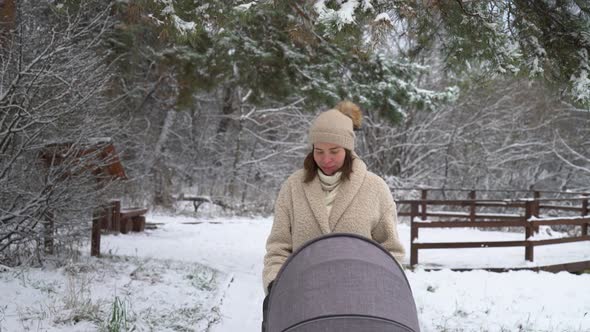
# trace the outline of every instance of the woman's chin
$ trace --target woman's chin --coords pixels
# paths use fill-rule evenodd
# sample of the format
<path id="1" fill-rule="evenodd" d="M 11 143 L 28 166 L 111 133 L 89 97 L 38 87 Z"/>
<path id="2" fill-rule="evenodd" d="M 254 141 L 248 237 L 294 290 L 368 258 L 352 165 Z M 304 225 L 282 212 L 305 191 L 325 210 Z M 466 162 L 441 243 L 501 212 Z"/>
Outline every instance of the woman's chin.
<path id="1" fill-rule="evenodd" d="M 335 170 L 331 168 L 330 169 L 326 169 L 320 168 L 322 172 L 326 175 L 330 176 L 334 174 L 335 172 Z"/>

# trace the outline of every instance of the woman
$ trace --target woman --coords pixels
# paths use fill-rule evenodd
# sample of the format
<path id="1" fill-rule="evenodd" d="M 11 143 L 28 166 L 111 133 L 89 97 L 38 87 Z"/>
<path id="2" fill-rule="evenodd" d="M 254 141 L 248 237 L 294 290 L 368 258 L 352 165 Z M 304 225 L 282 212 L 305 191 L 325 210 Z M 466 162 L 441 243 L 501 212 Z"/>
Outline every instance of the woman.
<path id="1" fill-rule="evenodd" d="M 303 169 L 297 171 L 288 178 L 282 186 L 275 204 L 274 222 L 266 246 L 267 251 L 264 259 L 263 280 L 264 290 L 267 295 L 279 270 L 290 254 L 308 241 L 328 233 L 354 233 L 376 241 L 392 254 L 399 263 L 405 254 L 397 233 L 396 207 L 389 189 L 383 179 L 367 170 L 366 165 L 354 152 L 355 129 L 360 129 L 362 117 L 359 107 L 351 102 L 345 101 L 338 104 L 335 108 L 322 113 L 314 120 L 309 132 L 309 140 L 313 149 L 305 159 Z M 262 306 L 267 307 L 267 298 Z M 264 307 L 263 321 L 266 312 Z"/>

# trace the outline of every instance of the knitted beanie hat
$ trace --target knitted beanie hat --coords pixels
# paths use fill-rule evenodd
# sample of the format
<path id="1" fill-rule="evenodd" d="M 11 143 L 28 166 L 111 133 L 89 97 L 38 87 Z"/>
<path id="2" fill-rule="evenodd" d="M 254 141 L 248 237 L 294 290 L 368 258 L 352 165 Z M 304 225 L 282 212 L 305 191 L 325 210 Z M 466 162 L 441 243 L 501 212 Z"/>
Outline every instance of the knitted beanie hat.
<path id="1" fill-rule="evenodd" d="M 323 143 L 330 143 L 339 145 L 351 151 L 354 151 L 354 145 L 355 135 L 353 130 L 360 128 L 362 121 L 362 114 L 360 108 L 355 104 L 349 101 L 344 101 L 337 104 L 334 109 L 323 112 L 318 116 L 314 120 L 309 131 L 309 140 L 310 144 Z"/>

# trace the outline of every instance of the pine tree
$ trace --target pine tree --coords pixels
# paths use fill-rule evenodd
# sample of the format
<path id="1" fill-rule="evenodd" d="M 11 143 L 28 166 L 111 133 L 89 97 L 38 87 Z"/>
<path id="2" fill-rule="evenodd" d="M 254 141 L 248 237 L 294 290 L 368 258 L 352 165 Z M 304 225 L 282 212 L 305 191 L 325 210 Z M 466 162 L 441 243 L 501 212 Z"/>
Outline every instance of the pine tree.
<path id="1" fill-rule="evenodd" d="M 367 46 L 364 40 L 365 29 L 350 26 L 336 31 L 330 24 L 324 24 L 304 12 L 310 8 L 302 8 L 287 2 L 259 2 L 248 7 L 231 1 L 216 2 L 170 1 L 165 3 L 157 1 L 136 1 L 125 5 L 120 12 L 130 12 L 132 8 L 141 8 L 141 18 L 123 27 L 116 46 L 124 46 L 118 50 L 126 52 L 132 61 L 131 55 L 145 48 L 152 52 L 155 62 L 173 72 L 178 85 L 177 104 L 179 108 L 190 106 L 192 95 L 200 91 L 210 91 L 217 88 L 242 89 L 248 103 L 255 105 L 286 103 L 303 97 L 309 109 L 330 105 L 344 98 L 352 99 L 368 109 L 377 109 L 392 119 L 399 119 L 405 107 L 430 107 L 453 96 L 452 90 L 440 93 L 419 89 L 414 80 L 423 69 L 413 64 L 403 57 L 396 58 Z M 146 43 L 142 46 L 137 43 L 141 39 Z M 146 24 L 145 20 L 151 20 L 153 24 Z"/>
<path id="2" fill-rule="evenodd" d="M 377 44 L 381 41 L 390 44 L 397 39 L 403 39 L 406 45 L 402 53 L 412 58 L 434 48 L 442 52 L 441 57 L 450 73 L 459 73 L 477 68 L 482 77 L 492 78 L 509 75 L 543 80 L 562 92 L 564 97 L 584 107 L 590 106 L 590 31 L 590 4 L 584 0 L 487 0 L 483 1 L 463 0 L 445 1 L 435 0 L 413 1 L 381 1 L 373 0 L 323 1 L 305 2 L 309 8 L 307 12 L 315 27 L 321 27 L 324 37 L 336 39 L 340 36 L 362 31 L 367 32 L 369 43 Z M 387 40 L 389 34 L 395 34 L 395 38 Z"/>

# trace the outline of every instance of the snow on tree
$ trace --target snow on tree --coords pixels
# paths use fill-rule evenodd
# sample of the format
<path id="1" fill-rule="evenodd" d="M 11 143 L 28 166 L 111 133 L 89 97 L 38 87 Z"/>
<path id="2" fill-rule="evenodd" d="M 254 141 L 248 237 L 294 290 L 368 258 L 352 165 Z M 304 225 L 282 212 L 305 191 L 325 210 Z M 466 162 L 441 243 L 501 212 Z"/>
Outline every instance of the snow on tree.
<path id="1" fill-rule="evenodd" d="M 364 31 L 372 31 L 364 40 L 369 43 L 385 30 L 395 31 L 398 36 L 405 36 L 413 39 L 406 52 L 414 53 L 436 44 L 441 45 L 447 67 L 454 71 L 475 66 L 479 66 L 491 75 L 513 75 L 542 78 L 562 90 L 565 97 L 587 108 L 590 104 L 588 77 L 590 41 L 590 7 L 585 0 L 552 1 L 548 0 L 534 1 L 530 0 L 440 1 L 415 1 L 347 0 L 331 1 L 324 0 L 290 4 L 309 19 L 308 29 L 313 30 L 326 40 L 333 40 L 342 35 L 348 35 Z M 249 10 L 255 11 L 257 6 L 250 6 Z"/>
<path id="2" fill-rule="evenodd" d="M 293 2 L 265 1 L 155 1 L 118 3 L 117 15 L 123 23 L 112 39 L 113 51 L 121 60 L 119 90 L 125 91 L 130 127 L 127 137 L 139 137 L 130 149 L 132 168 L 145 178 L 142 189 L 155 192 L 156 203 L 166 202 L 188 182 L 194 192 L 247 203 L 251 200 L 267 206 L 282 179 L 293 169 L 304 152 L 306 126 L 315 112 L 331 106 L 340 99 L 351 98 L 367 111 L 367 126 L 362 133 L 370 166 L 380 174 L 399 177 L 398 183 L 427 184 L 449 183 L 490 187 L 493 178 L 477 171 L 477 167 L 489 165 L 469 161 L 489 160 L 499 185 L 518 186 L 539 183 L 548 176 L 563 176 L 564 182 L 551 185 L 577 185 L 584 181 L 554 159 L 535 169 L 540 157 L 529 149 L 536 138 L 545 152 L 551 150 L 546 139 L 536 133 L 553 128 L 568 128 L 566 112 L 556 112 L 540 129 L 532 130 L 524 119 L 560 104 L 556 101 L 522 106 L 523 95 L 543 96 L 553 89 L 565 92 L 561 97 L 583 107 L 584 72 L 569 69 L 583 66 L 572 58 L 577 52 L 556 53 L 561 46 L 548 37 L 545 19 L 556 13 L 572 21 L 583 22 L 585 10 L 561 13 L 558 5 L 547 3 L 526 7 L 525 2 L 355 1 L 315 1 Z M 492 119 L 495 127 L 509 126 L 517 118 L 525 128 L 511 127 L 514 141 L 503 141 L 503 131 L 486 128 L 483 122 Z M 505 86 L 526 86 L 525 80 L 535 87 L 534 92 L 506 90 Z M 492 107 L 485 102 L 511 107 L 517 105 L 515 110 Z M 533 81 L 543 77 L 547 87 L 538 87 Z M 457 125 L 457 117 L 476 127 Z M 479 136 L 486 137 L 477 145 L 468 142 Z M 490 87 L 494 86 L 504 95 L 498 96 Z M 452 154 L 462 148 L 466 156 Z M 578 84 L 569 86 L 573 77 Z M 472 177 L 463 179 L 465 171 Z M 570 27 L 563 31 L 578 31 Z"/>
<path id="3" fill-rule="evenodd" d="M 87 150 L 96 146 L 98 137 L 111 136 L 117 129 L 117 121 L 108 114 L 111 101 L 107 98 L 111 76 L 101 44 L 102 38 L 110 29 L 109 7 L 96 2 L 84 1 L 73 7 L 29 2 L 18 3 L 15 24 L 4 35 L 3 46 L 0 52 L 0 263 L 13 264 L 31 257 L 39 257 L 42 252 L 54 253 L 88 237 L 92 210 L 100 201 L 101 190 L 97 187 L 96 178 L 90 173 L 94 168 L 109 162 L 100 158 L 98 150 Z"/>

